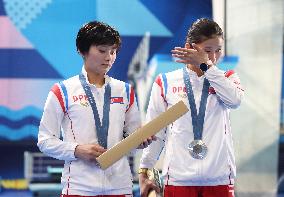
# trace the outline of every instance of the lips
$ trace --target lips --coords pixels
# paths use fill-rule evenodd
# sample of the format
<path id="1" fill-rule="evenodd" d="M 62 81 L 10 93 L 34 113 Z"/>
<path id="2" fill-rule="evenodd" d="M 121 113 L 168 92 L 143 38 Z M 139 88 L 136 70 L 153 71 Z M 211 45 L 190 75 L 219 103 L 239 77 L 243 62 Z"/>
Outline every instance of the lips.
<path id="1" fill-rule="evenodd" d="M 108 64 L 102 64 L 100 65 L 107 67 L 111 65 Z"/>

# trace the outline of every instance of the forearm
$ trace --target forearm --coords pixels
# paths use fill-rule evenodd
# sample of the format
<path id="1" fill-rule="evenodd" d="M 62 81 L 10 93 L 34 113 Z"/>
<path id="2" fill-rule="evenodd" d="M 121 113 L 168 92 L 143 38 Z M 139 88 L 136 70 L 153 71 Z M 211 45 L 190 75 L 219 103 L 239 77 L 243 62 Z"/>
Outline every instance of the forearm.
<path id="1" fill-rule="evenodd" d="M 208 80 L 210 82 L 210 86 L 212 86 L 217 95 L 225 105 L 229 108 L 237 108 L 240 104 L 244 94 L 244 91 L 241 86 L 239 80 L 237 76 L 232 76 L 228 78 L 226 77 L 225 76 L 223 71 L 218 69 L 216 66 L 213 66 L 205 72 L 205 76 Z"/>
<path id="2" fill-rule="evenodd" d="M 38 143 L 37 144 L 41 152 L 51 157 L 61 160 L 69 161 L 76 160 L 76 158 L 74 154 L 76 146 L 79 145 L 75 142 L 64 142 L 61 140 L 55 137 L 48 137 L 44 136 L 46 137 L 39 137 Z"/>
<path id="3" fill-rule="evenodd" d="M 140 162 L 140 168 L 153 168 L 159 158 L 160 155 L 164 146 L 164 140 L 163 140 L 159 137 L 157 137 L 157 140 L 152 142 L 148 147 L 143 150 L 143 153 Z M 163 132 L 165 131 L 160 131 Z"/>

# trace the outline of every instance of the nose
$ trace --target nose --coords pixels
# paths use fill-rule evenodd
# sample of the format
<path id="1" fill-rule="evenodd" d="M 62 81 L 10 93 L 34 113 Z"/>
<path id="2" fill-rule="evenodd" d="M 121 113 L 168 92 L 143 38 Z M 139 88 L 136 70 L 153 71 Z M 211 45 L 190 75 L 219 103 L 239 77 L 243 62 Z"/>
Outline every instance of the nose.
<path id="1" fill-rule="evenodd" d="M 111 59 L 111 53 L 109 51 L 107 54 L 106 52 L 105 59 L 106 61 L 110 61 Z"/>

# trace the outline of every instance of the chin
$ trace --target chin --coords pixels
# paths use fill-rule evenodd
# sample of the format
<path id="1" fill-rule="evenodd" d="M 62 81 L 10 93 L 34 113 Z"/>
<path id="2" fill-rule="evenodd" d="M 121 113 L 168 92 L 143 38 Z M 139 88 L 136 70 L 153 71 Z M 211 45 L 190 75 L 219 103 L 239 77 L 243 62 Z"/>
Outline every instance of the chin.
<path id="1" fill-rule="evenodd" d="M 109 71 L 111 68 L 112 67 L 108 67 L 105 71 L 105 73 L 109 72 Z"/>

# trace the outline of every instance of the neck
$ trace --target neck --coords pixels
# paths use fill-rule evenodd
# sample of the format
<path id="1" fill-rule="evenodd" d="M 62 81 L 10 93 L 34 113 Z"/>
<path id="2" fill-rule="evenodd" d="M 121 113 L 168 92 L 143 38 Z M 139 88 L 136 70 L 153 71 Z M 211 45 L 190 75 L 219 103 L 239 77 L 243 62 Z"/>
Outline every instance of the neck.
<path id="1" fill-rule="evenodd" d="M 204 75 L 203 71 L 196 67 L 196 66 L 189 64 L 187 64 L 187 68 L 193 71 L 197 74 L 198 77 L 202 77 L 200 76 Z"/>
<path id="2" fill-rule="evenodd" d="M 87 72 L 87 74 L 88 80 L 90 84 L 94 84 L 96 87 L 100 88 L 104 85 L 105 81 L 105 76 L 103 75 L 96 74 L 89 72 Z"/>

